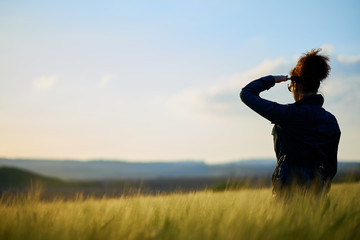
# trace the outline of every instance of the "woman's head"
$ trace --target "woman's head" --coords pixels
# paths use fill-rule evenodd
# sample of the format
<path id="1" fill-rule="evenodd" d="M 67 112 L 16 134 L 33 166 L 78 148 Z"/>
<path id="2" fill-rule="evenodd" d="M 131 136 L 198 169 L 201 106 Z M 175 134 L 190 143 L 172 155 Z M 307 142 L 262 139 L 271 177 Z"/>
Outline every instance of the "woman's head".
<path id="1" fill-rule="evenodd" d="M 322 49 L 314 49 L 301 56 L 296 65 L 290 72 L 291 79 L 301 86 L 304 93 L 316 93 L 320 85 L 320 82 L 324 80 L 328 75 L 331 69 L 328 64 L 329 58 L 326 56 L 318 54 Z"/>

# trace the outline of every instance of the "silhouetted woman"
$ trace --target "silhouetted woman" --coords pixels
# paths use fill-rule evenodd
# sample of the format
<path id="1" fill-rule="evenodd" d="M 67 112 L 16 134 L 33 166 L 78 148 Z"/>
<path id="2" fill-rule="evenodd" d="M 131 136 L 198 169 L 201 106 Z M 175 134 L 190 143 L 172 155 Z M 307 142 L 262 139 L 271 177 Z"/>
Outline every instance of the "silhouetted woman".
<path id="1" fill-rule="evenodd" d="M 328 57 L 319 54 L 320 49 L 309 51 L 299 59 L 296 66 L 290 72 L 291 79 L 286 76 L 267 76 L 251 82 L 243 88 L 240 94 L 241 99 L 246 105 L 265 118 L 275 124 L 272 131 L 277 162 L 272 178 L 274 196 L 287 196 L 294 193 L 294 191 L 302 193 L 322 194 L 328 192 L 330 188 L 331 182 L 337 171 L 337 158 L 338 146 L 340 138 L 340 130 L 336 118 L 322 107 L 324 99 L 321 95 L 317 93 L 321 82 L 328 76 L 330 69 Z M 288 84 L 288 88 L 291 93 L 296 103 L 284 105 L 264 99 L 259 96 L 260 92 L 268 90 L 276 84 L 288 80 L 292 81 Z"/>

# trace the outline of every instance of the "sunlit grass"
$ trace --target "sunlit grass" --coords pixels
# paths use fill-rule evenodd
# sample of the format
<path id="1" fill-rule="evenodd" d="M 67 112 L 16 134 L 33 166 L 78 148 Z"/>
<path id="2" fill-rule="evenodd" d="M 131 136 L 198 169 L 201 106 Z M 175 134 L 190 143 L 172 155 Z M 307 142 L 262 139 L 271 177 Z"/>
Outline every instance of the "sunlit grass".
<path id="1" fill-rule="evenodd" d="M 204 192 L 151 196 L 136 196 L 113 199 L 80 199 L 73 201 L 65 201 L 60 199 L 49 202 L 39 201 L 39 192 L 34 191 L 25 197 L 2 197 L 0 207 L 0 239 L 172 239 L 360 239 L 360 207 L 358 203 L 360 198 L 360 184 L 350 184 L 334 185 L 329 195 L 329 199 L 294 199 L 286 203 L 276 201 L 272 198 L 270 189 L 230 191 L 224 192 Z"/>

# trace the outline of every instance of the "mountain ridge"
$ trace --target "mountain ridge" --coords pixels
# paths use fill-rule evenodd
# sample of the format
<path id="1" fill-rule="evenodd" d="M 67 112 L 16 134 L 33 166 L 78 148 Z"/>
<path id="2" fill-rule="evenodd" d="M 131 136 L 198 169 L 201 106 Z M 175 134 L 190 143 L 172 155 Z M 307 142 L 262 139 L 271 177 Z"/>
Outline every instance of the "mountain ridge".
<path id="1" fill-rule="evenodd" d="M 96 159 L 88 161 L 66 160 L 13 159 L 4 158 L 0 158 L 0 166 L 16 167 L 36 173 L 41 175 L 50 176 L 64 180 L 102 180 L 106 179 L 110 180 L 123 179 L 148 179 L 172 177 L 192 178 L 193 177 L 231 177 L 235 176 L 242 177 L 253 177 L 266 175 L 270 177 L 276 164 L 276 160 L 266 159 L 250 159 L 224 163 L 212 164 L 208 164 L 202 161 L 191 161 L 191 160 L 172 162 L 132 162 L 109 160 Z M 360 162 L 339 162 L 339 174 L 343 171 L 360 171 Z"/>

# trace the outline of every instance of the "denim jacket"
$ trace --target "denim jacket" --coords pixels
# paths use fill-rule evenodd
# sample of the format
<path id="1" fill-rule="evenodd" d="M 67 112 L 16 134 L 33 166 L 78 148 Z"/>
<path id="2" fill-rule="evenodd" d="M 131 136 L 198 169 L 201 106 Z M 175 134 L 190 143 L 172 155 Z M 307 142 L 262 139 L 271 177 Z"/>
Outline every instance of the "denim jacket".
<path id="1" fill-rule="evenodd" d="M 331 182 L 337 171 L 337 152 L 341 133 L 336 118 L 322 107 L 324 100 L 322 96 L 318 94 L 309 95 L 292 104 L 283 105 L 264 99 L 259 96 L 261 91 L 268 90 L 275 85 L 275 79 L 271 76 L 267 76 L 253 81 L 243 88 L 240 94 L 241 100 L 250 108 L 274 124 L 272 133 L 274 142 L 274 147 L 277 159 L 277 165 L 273 174 L 273 182 L 277 179 L 281 180 L 282 184 L 290 183 L 291 177 L 298 172 L 306 173 L 304 177 L 311 181 L 320 172 L 324 181 Z"/>

